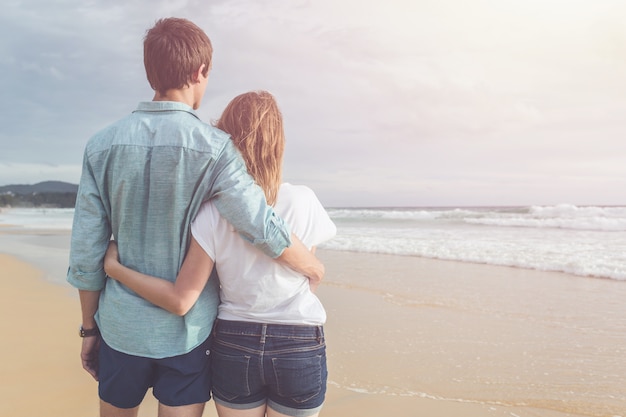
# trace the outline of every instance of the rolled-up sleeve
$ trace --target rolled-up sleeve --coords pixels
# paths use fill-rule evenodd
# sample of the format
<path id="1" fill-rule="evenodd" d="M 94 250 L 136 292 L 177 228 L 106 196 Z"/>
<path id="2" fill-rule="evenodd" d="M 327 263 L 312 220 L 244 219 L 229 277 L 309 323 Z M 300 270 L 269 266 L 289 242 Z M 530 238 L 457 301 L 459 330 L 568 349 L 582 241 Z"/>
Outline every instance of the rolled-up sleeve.
<path id="1" fill-rule="evenodd" d="M 78 191 L 73 221 L 69 264 L 67 280 L 70 284 L 80 290 L 99 291 L 105 286 L 106 276 L 103 269 L 103 260 L 111 235 L 111 225 L 105 209 L 86 153 L 84 158 L 81 178 Z"/>
<path id="2" fill-rule="evenodd" d="M 254 181 L 247 171 L 243 159 L 231 141 L 229 140 L 216 160 L 212 188 L 211 198 L 222 216 L 228 220 L 243 238 L 272 258 L 280 256 L 285 249 L 291 245 L 290 234 L 290 227 L 274 211 L 272 207 L 267 204 L 263 191 Z"/>

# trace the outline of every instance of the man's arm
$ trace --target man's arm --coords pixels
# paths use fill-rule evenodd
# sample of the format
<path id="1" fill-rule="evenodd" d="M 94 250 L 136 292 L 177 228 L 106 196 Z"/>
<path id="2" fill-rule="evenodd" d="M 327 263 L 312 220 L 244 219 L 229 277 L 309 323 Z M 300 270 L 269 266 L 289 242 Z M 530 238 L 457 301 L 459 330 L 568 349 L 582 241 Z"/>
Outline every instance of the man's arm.
<path id="1" fill-rule="evenodd" d="M 87 155 L 87 150 L 84 157 L 81 177 L 75 205 L 71 239 L 69 266 L 67 277 L 67 281 L 78 290 L 99 291 L 105 286 L 106 278 L 103 267 L 103 260 L 112 232 L 109 213 L 102 201 L 99 188 Z"/>
<path id="2" fill-rule="evenodd" d="M 96 380 L 98 380 L 98 357 L 100 341 L 100 336 L 91 336 L 86 338 L 84 336 L 80 355 L 83 368 Z M 94 317 L 98 307 L 99 301 L 100 291 L 91 291 L 79 290 L 79 294 L 82 313 L 82 329 L 93 329 L 97 327 Z"/>
<path id="3" fill-rule="evenodd" d="M 303 243 L 293 233 L 291 239 L 292 245 L 286 248 L 283 252 L 276 260 L 286 265 L 309 278 L 311 287 L 313 289 L 318 288 L 317 287 L 323 278 L 325 271 L 324 265 L 320 262 L 314 254 L 314 251 L 309 251 Z"/>
<path id="4" fill-rule="evenodd" d="M 71 285 L 78 289 L 81 304 L 82 318 L 81 322 L 84 329 L 92 329 L 96 327 L 95 316 L 99 303 L 100 290 L 105 286 L 106 278 L 102 267 L 104 255 L 111 235 L 111 227 L 100 197 L 94 176 L 88 162 L 87 154 L 85 153 L 81 177 L 74 214 L 71 239 L 70 258 L 67 280 Z M 100 343 L 100 336 L 83 337 L 81 353 L 81 360 L 84 369 L 97 380 L 98 364 L 98 354 Z"/>
<path id="5" fill-rule="evenodd" d="M 272 207 L 268 206 L 263 191 L 254 181 L 247 171 L 243 159 L 231 141 L 228 141 L 221 155 L 216 161 L 214 183 L 211 198 L 222 216 L 228 220 L 240 234 L 244 238 L 271 257 L 310 278 L 313 283 L 318 283 L 323 278 L 324 268 L 320 261 L 292 234 L 288 226 L 281 218 L 277 216 Z"/>

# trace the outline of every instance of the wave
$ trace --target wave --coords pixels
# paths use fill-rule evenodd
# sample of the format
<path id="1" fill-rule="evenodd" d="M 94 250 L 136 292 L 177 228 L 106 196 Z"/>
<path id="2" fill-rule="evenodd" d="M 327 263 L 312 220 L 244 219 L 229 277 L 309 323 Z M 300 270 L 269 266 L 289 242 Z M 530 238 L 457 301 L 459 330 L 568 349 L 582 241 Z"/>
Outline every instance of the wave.
<path id="1" fill-rule="evenodd" d="M 369 208 L 355 209 L 328 209 L 329 214 L 334 221 L 347 223 L 358 221 L 380 224 L 381 222 L 400 223 L 407 225 L 412 224 L 417 227 L 433 222 L 440 223 L 458 223 L 476 226 L 541 228 L 551 228 L 581 230 L 614 231 L 626 231 L 626 207 L 620 206 L 612 207 L 590 206 L 579 206 L 563 204 L 552 206 L 489 207 L 445 208 L 387 208 L 373 209 Z"/>
<path id="2" fill-rule="evenodd" d="M 597 277 L 626 281 L 626 235 L 620 232 L 626 231 L 626 206 L 579 206 L 568 204 L 547 206 L 426 208 L 379 208 L 329 209 L 329 214 L 338 226 L 338 236 L 320 247 L 332 250 L 350 251 L 420 257 L 568 273 L 580 276 Z"/>
<path id="3" fill-rule="evenodd" d="M 66 230 L 71 230 L 74 210 L 73 208 L 59 209 L 61 208 L 8 208 L 0 212 L 0 224 L 28 229 L 43 229 Z"/>
<path id="4" fill-rule="evenodd" d="M 626 231 L 626 207 L 580 207 L 564 204 L 555 206 L 533 206 L 529 208 L 528 213 L 524 216 L 496 213 L 491 213 L 486 217 L 466 219 L 466 223 L 496 226 L 529 227 L 536 228 L 556 228 L 580 230 L 619 231 Z"/>
<path id="5" fill-rule="evenodd" d="M 599 258 L 595 252 L 581 253 L 574 248 L 555 248 L 553 242 L 547 241 L 544 246 L 534 245 L 530 242 L 515 243 L 499 241 L 434 242 L 417 242 L 411 239 L 366 237 L 357 240 L 342 235 L 320 246 L 321 249 L 420 257 L 434 259 L 513 267 L 525 269 L 567 273 L 578 276 L 604 278 L 626 282 L 626 260 L 621 254 L 605 254 L 604 258 Z"/>
<path id="6" fill-rule="evenodd" d="M 466 219 L 465 222 L 469 224 L 508 227 L 550 228 L 570 229 L 574 230 L 621 231 L 626 231 L 626 218 L 620 219 L 610 219 L 598 217 L 599 218 L 503 218 Z"/>
<path id="7" fill-rule="evenodd" d="M 430 220 L 438 218 L 442 215 L 439 212 L 426 209 L 369 209 L 365 208 L 361 209 L 355 209 L 347 208 L 343 209 L 337 208 L 327 209 L 329 216 L 334 219 L 341 219 L 345 220 L 354 219 L 360 220 L 367 219 L 405 220 Z"/>

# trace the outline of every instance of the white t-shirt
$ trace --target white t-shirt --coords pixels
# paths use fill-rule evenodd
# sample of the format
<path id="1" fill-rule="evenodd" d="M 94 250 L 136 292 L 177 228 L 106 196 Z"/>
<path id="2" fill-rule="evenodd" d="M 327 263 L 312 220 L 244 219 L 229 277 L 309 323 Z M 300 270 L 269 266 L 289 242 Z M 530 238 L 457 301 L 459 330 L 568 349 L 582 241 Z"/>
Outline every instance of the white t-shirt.
<path id="1" fill-rule="evenodd" d="M 218 312 L 218 318 L 226 320 L 248 321 L 266 323 L 320 325 L 325 323 L 326 313 L 319 299 L 311 292 L 307 278 L 270 258 L 239 236 L 230 223 L 221 217 L 215 206 L 210 201 L 203 204 L 191 228 L 193 236 L 204 250 L 215 262 L 221 285 L 220 295 L 221 301 Z M 274 211 L 291 226 L 291 230 L 309 249 L 335 236 L 336 227 L 311 189 L 305 186 L 297 186 L 285 183 L 280 187 Z"/>

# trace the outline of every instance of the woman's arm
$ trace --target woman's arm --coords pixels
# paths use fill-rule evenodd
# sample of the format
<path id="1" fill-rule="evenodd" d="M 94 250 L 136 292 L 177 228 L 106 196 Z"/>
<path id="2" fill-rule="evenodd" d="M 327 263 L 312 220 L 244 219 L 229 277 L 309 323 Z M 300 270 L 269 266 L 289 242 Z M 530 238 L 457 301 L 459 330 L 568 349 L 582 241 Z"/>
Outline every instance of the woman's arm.
<path id="1" fill-rule="evenodd" d="M 174 283 L 170 281 L 138 272 L 126 267 L 119 262 L 117 246 L 115 242 L 110 243 L 104 259 L 104 268 L 107 275 L 125 285 L 150 302 L 174 314 L 182 316 L 188 312 L 197 300 L 208 280 L 214 265 L 213 260 L 209 257 L 196 240 L 192 237 L 191 243 L 180 271 Z"/>

